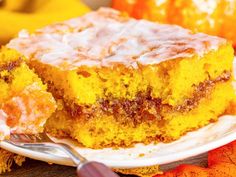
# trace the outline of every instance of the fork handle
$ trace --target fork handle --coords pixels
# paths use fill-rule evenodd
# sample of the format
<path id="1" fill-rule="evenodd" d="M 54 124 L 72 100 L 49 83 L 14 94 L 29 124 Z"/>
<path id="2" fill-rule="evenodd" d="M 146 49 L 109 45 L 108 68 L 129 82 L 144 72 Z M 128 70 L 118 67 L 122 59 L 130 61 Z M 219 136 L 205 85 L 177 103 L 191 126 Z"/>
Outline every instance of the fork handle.
<path id="1" fill-rule="evenodd" d="M 90 162 L 85 162 L 85 163 L 78 166 L 77 169 L 77 176 L 80 177 L 120 177 L 115 173 L 108 167 L 101 163 L 92 161 Z"/>

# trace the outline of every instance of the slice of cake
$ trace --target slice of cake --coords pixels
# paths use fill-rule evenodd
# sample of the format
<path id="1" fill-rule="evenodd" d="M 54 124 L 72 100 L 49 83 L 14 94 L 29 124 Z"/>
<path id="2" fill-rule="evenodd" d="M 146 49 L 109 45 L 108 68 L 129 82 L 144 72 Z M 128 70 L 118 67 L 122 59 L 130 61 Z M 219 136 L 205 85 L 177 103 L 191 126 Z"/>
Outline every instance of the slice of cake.
<path id="1" fill-rule="evenodd" d="M 233 52 L 231 45 L 224 39 L 200 33 L 195 34 L 190 31 L 177 26 L 163 25 L 141 20 L 137 20 L 124 16 L 117 11 L 105 8 L 90 13 L 82 17 L 51 25 L 37 31 L 33 34 L 29 34 L 25 31 L 21 31 L 18 38 L 12 40 L 8 45 L 28 57 L 30 67 L 34 69 L 44 82 L 48 84 L 48 88 L 57 100 L 59 107 L 47 123 L 47 132 L 60 137 L 72 137 L 84 146 L 94 148 L 129 146 L 139 142 L 146 143 L 162 141 L 166 142 L 175 140 L 187 132 L 201 127 L 217 120 L 219 116 L 223 114 L 235 95 L 231 82 L 233 78 L 232 72 Z"/>
<path id="2" fill-rule="evenodd" d="M 0 51 L 0 139 L 8 138 L 11 133 L 24 133 L 31 134 L 38 133 L 43 131 L 43 127 L 46 121 L 56 109 L 56 103 L 54 99 L 51 94 L 46 91 L 46 87 L 39 78 L 26 64 L 24 57 L 14 50 L 3 48 Z M 24 157 L 19 156 L 7 151 L 0 149 L 0 174 L 3 172 L 9 171 L 13 161 L 19 165 L 24 161 Z"/>
<path id="3" fill-rule="evenodd" d="M 22 133 L 33 134 L 38 133 L 43 131 L 43 127 L 46 121 L 51 115 L 55 111 L 56 107 L 55 101 L 51 94 L 46 91 L 46 86 L 42 82 L 38 76 L 31 70 L 29 68 L 25 62 L 23 56 L 19 55 L 16 51 L 4 48 L 0 52 L 0 139 L 4 139 L 11 133 Z"/>

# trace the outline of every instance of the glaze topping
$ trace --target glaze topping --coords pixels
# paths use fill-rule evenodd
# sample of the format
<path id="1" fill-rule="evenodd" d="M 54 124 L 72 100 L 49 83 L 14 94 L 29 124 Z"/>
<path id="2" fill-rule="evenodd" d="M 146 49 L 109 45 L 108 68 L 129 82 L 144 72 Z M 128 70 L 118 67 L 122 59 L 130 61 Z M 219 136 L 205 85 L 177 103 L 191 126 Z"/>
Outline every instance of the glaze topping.
<path id="1" fill-rule="evenodd" d="M 7 46 L 16 49 L 30 59 L 37 59 L 44 63 L 49 64 L 67 70 L 76 68 L 83 65 L 90 66 L 102 67 L 106 66 L 113 67 L 120 64 L 130 67 L 136 68 L 141 65 L 157 64 L 168 60 L 185 57 L 191 57 L 195 55 L 201 56 L 212 50 L 217 50 L 219 46 L 225 44 L 226 40 L 221 38 L 199 33 L 195 34 L 188 30 L 182 28 L 178 26 L 159 24 L 143 20 L 136 20 L 125 16 L 119 12 L 108 8 L 102 8 L 97 11 L 92 12 L 82 17 L 75 18 L 64 22 L 53 24 L 38 30 L 34 33 L 30 34 L 25 30 L 20 32 L 18 38 L 12 40 Z"/>

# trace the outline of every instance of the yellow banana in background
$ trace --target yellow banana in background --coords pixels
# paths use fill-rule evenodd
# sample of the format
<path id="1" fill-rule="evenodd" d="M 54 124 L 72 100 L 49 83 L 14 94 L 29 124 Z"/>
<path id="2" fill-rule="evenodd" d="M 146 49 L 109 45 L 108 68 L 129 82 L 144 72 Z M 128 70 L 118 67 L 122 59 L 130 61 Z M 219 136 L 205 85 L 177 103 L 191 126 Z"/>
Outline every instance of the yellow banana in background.
<path id="1" fill-rule="evenodd" d="M 2 2 L 2 9 L 13 11 L 20 11 L 25 7 L 27 2 L 29 1 L 27 0 L 1 0 Z"/>
<path id="2" fill-rule="evenodd" d="M 61 21 L 82 15 L 90 11 L 90 9 L 79 0 L 6 0 L 1 2 L 0 13 L 0 22 L 1 26 L 0 31 L 0 44 L 4 44 L 8 42 L 12 38 L 16 36 L 20 30 L 25 29 L 29 30 L 31 32 L 38 28 L 39 28 L 51 23 Z"/>

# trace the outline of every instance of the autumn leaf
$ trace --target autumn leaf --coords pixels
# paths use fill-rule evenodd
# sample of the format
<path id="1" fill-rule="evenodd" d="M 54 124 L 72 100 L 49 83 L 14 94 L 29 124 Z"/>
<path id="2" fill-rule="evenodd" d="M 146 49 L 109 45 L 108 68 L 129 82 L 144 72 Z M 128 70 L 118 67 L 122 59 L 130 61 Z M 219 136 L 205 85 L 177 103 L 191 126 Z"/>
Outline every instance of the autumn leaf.
<path id="1" fill-rule="evenodd" d="M 221 147 L 209 152 L 208 161 L 208 168 L 210 169 L 209 172 L 212 177 L 235 177 L 236 175 L 236 141 L 235 141 L 231 143 L 222 147 Z"/>
<path id="2" fill-rule="evenodd" d="M 176 169 L 163 173 L 165 174 L 159 175 L 154 176 L 157 177 L 236 177 L 236 141 L 234 141 L 234 142 L 211 151 L 208 154 L 208 167 L 204 168 L 192 165 L 182 165 L 178 166 Z"/>
<path id="3" fill-rule="evenodd" d="M 171 171 L 167 172 L 163 175 L 157 175 L 154 177 L 208 177 L 208 173 L 207 169 L 200 167 L 192 165 L 179 165 L 181 166 L 177 166 L 179 167 Z"/>

